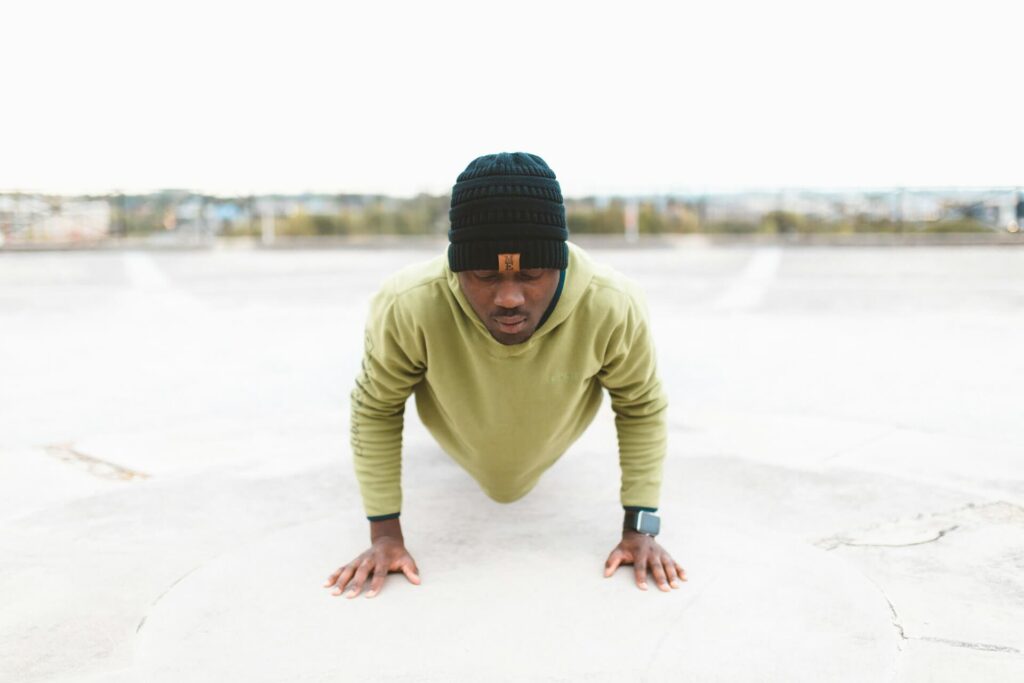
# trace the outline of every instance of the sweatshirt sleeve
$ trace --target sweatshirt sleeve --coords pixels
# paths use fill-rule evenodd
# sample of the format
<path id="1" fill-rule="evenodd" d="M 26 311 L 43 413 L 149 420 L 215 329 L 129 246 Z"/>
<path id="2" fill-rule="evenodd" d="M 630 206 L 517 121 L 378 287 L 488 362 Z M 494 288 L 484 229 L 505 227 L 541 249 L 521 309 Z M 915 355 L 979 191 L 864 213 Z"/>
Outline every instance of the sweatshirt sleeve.
<path id="1" fill-rule="evenodd" d="M 403 314 L 393 293 L 383 290 L 373 298 L 365 330 L 365 344 L 362 365 L 351 395 L 351 444 L 355 473 L 359 484 L 365 512 L 370 520 L 397 517 L 401 509 L 401 449 L 405 403 L 426 370 L 412 319 Z"/>
<path id="2" fill-rule="evenodd" d="M 666 419 L 667 401 L 657 374 L 655 352 L 642 295 L 638 292 L 632 296 L 624 317 L 614 331 L 609 342 L 603 366 L 598 375 L 599 381 L 608 391 L 615 416 L 621 472 L 621 504 L 627 508 L 657 509 L 662 481 L 662 467 L 667 445 L 667 428 Z"/>

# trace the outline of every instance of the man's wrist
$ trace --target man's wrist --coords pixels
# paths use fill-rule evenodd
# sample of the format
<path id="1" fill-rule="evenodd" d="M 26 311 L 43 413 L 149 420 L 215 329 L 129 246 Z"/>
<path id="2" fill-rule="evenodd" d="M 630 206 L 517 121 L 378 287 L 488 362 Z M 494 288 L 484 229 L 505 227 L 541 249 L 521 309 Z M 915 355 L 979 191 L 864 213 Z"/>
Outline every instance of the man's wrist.
<path id="1" fill-rule="evenodd" d="M 373 522 L 386 520 L 395 519 L 400 517 L 400 511 L 392 513 L 379 515 L 367 516 L 368 521 Z"/>
<path id="2" fill-rule="evenodd" d="M 402 533 L 400 521 L 397 517 L 380 520 L 370 522 L 370 531 L 371 543 L 374 543 L 385 538 L 391 538 L 400 542 L 404 543 L 404 538 Z"/>
<path id="3" fill-rule="evenodd" d="M 660 531 L 660 519 L 655 513 L 658 508 L 639 506 L 624 506 L 623 533 L 624 536 L 630 533 L 650 536 L 654 538 Z"/>

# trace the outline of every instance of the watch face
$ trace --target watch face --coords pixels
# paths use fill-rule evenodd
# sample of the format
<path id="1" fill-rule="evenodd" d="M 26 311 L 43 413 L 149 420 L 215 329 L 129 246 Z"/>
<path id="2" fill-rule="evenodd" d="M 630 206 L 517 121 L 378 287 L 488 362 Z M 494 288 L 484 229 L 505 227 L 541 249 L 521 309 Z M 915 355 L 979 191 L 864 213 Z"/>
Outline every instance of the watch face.
<path id="1" fill-rule="evenodd" d="M 660 518 L 652 514 L 644 514 L 640 516 L 640 522 L 638 530 L 642 533 L 653 535 L 659 534 L 660 528 Z"/>

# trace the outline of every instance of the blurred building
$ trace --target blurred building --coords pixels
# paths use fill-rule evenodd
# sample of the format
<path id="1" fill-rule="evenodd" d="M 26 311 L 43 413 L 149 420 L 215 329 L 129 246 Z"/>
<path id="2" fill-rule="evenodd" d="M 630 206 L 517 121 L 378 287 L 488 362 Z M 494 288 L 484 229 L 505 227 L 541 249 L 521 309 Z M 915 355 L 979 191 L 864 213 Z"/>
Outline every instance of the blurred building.
<path id="1" fill-rule="evenodd" d="M 702 224 L 736 222 L 754 223 L 771 212 L 782 212 L 827 222 L 856 218 L 897 223 L 936 223 L 941 221 L 972 220 L 996 230 L 1014 230 L 1024 218 L 1024 194 L 1017 188 L 971 190 L 944 190 L 912 189 L 826 191 L 822 190 L 786 190 L 774 192 L 727 192 L 691 195 L 685 198 L 698 209 Z"/>
<path id="2" fill-rule="evenodd" d="M 8 194 L 0 196 L 0 242 L 41 242 L 45 243 L 93 241 L 102 239 L 110 235 L 111 215 L 111 205 L 107 199 L 69 198 L 35 195 Z"/>

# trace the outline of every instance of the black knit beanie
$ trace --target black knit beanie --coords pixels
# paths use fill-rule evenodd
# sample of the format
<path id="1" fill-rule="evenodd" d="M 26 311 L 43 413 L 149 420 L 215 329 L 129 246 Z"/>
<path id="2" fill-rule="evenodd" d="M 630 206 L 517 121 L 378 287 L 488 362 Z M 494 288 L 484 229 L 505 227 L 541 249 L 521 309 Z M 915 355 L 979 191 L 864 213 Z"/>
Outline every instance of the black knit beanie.
<path id="1" fill-rule="evenodd" d="M 485 155 L 473 160 L 459 176 L 452 190 L 448 255 L 451 271 L 542 268 L 565 269 L 568 263 L 567 230 L 563 199 L 556 175 L 541 157 L 528 153 L 517 152 Z"/>

